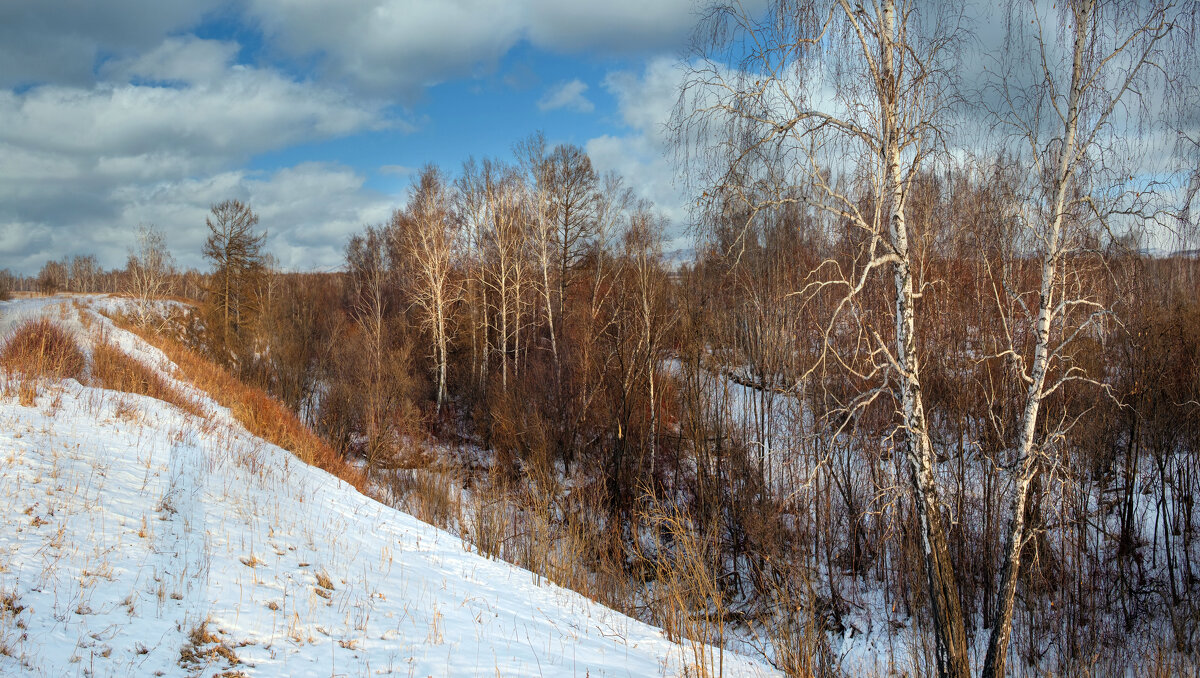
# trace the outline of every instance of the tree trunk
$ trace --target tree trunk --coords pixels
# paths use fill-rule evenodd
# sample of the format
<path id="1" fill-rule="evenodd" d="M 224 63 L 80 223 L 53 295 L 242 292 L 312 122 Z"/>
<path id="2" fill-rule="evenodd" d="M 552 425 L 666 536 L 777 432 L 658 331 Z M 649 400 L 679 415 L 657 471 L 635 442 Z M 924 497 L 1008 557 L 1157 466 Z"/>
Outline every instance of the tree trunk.
<path id="1" fill-rule="evenodd" d="M 1026 540 L 1027 523 L 1025 517 L 1032 477 L 1035 469 L 1034 446 L 1038 415 L 1043 396 L 1049 360 L 1050 327 L 1054 314 L 1053 291 L 1061 245 L 1061 232 L 1067 193 L 1076 153 L 1076 140 L 1083 85 L 1083 60 L 1094 3 L 1088 0 L 1075 10 L 1075 36 L 1070 98 L 1062 146 L 1058 161 L 1055 190 L 1046 248 L 1042 264 L 1039 304 L 1033 366 L 1028 387 L 1017 450 L 1017 472 L 1010 512 L 1010 527 L 1007 537 L 998 601 L 982 673 L 982 678 L 1001 678 L 1005 672 L 1005 663 L 1011 630 L 1016 584 L 1019 576 L 1022 548 Z"/>
<path id="2" fill-rule="evenodd" d="M 439 376 L 435 412 L 439 417 L 446 397 L 447 365 L 447 344 L 445 322 L 445 317 L 442 300 L 439 295 L 437 302 L 437 321 L 436 334 Z"/>
<path id="3" fill-rule="evenodd" d="M 884 148 L 885 184 L 890 194 L 888 234 L 895 259 L 893 266 L 895 291 L 896 359 L 903 373 L 899 375 L 906 451 L 911 465 L 914 494 L 922 535 L 923 551 L 935 638 L 937 673 L 941 678 L 967 678 L 969 674 L 965 627 L 957 583 L 949 555 L 934 464 L 934 454 L 929 440 L 921 392 L 919 359 L 916 352 L 914 295 L 910 252 L 904 211 L 905 187 L 900 167 L 901 153 L 897 130 L 899 119 L 894 53 L 895 49 L 895 0 L 885 0 L 882 5 L 880 33 L 882 73 L 880 92 Z"/>

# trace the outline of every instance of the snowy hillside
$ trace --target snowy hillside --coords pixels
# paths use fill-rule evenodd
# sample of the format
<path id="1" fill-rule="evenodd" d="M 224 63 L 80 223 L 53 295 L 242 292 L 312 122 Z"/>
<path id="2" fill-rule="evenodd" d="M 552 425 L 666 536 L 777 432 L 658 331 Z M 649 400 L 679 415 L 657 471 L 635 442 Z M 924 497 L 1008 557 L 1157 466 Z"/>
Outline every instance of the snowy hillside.
<path id="1" fill-rule="evenodd" d="M 45 386 L 33 406 L 22 406 L 14 395 L 0 396 L 0 492 L 5 508 L 0 526 L 0 675 L 150 676 L 218 675 L 355 676 L 365 675 L 684 676 L 694 650 L 669 643 L 660 631 L 551 585 L 536 585 L 530 572 L 468 553 L 459 539 L 360 495 L 343 482 L 250 435 L 213 401 L 193 393 L 213 415 L 205 421 L 158 400 L 84 386 L 68 379 Z M 169 364 L 161 353 L 94 314 L 87 330 L 70 304 L 31 300 L 0 303 L 0 332 L 8 334 L 17 318 L 44 314 L 76 332 L 84 347 L 105 325 L 111 342 L 168 374 Z M 749 659 L 726 654 L 725 675 L 774 675 Z"/>

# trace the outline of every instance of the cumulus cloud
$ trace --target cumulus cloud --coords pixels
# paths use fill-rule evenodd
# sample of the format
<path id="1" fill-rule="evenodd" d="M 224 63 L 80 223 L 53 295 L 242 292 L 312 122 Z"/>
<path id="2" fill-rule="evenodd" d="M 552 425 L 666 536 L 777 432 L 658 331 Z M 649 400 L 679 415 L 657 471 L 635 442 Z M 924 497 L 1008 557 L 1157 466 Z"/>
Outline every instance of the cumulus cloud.
<path id="1" fill-rule="evenodd" d="M 511 47 L 525 39 L 535 46 L 560 52 L 597 51 L 608 53 L 649 52 L 679 46 L 696 20 L 695 0 L 611 0 L 601 3 L 580 3 L 555 0 L 460 0 L 434 3 L 423 0 L 207 0 L 107 0 L 101 4 L 92 0 L 8 0 L 0 5 L 0 88 L 49 82 L 78 85 L 96 81 L 98 61 L 141 54 L 157 46 L 166 36 L 184 34 L 210 16 L 241 19 L 262 30 L 268 51 L 316 61 L 328 76 L 375 95 L 418 95 L 423 88 L 451 78 L 490 70 Z"/>
<path id="2" fill-rule="evenodd" d="M 691 0 L 626 0 L 576 5 L 545 0 L 458 0 L 448 4 L 415 0 L 181 0 L 111 0 L 101 4 L 88 0 L 11 0 L 0 4 L 0 266 L 30 273 L 49 257 L 94 252 L 105 266 L 121 266 L 136 223 L 154 222 L 168 232 L 181 264 L 196 265 L 208 204 L 230 197 L 249 198 L 272 233 L 270 246 L 286 267 L 336 266 L 346 233 L 387 217 L 388 199 L 369 191 L 360 172 L 338 165 L 301 165 L 264 174 L 241 169 L 256 155 L 384 128 L 412 129 L 398 117 L 396 104 L 412 104 L 427 87 L 455 78 L 494 73 L 502 57 L 519 42 L 550 51 L 616 54 L 667 49 L 679 44 L 694 20 Z M 622 170 L 644 190 L 665 195 L 664 178 L 670 175 L 651 124 L 655 103 L 634 101 L 658 87 L 647 73 L 616 75 L 604 87 L 618 99 L 629 134 L 593 140 L 599 166 Z M 594 111 L 586 83 L 571 79 L 546 91 L 538 104 L 542 110 Z M 238 37 L 207 39 L 195 35 L 210 20 L 239 27 L 228 36 L 253 35 L 253 48 L 245 51 Z M 513 87 L 536 87 L 537 73 L 512 68 L 502 79 Z M 403 176 L 409 168 L 386 165 L 378 173 Z"/>
<path id="3" fill-rule="evenodd" d="M 337 164 L 308 163 L 267 173 L 232 170 L 199 177 L 149 183 L 126 183 L 96 197 L 95 204 L 106 209 L 83 213 L 68 225 L 53 227 L 45 223 L 7 220 L 0 214 L 0 250 L 17 253 L 3 265 L 28 272 L 35 271 L 47 260 L 78 253 L 95 253 L 104 267 L 122 266 L 129 247 L 134 243 L 134 227 L 140 223 L 156 224 L 166 235 L 168 245 L 182 267 L 208 268 L 200 253 L 207 234 L 205 220 L 212 204 L 233 197 L 248 203 L 260 217 L 260 227 L 268 231 L 268 249 L 283 268 L 295 270 L 332 269 L 341 266 L 346 240 L 365 224 L 385 221 L 393 208 L 393 199 L 364 188 L 365 177 L 351 169 Z M 64 240 L 64 231 L 70 231 L 70 241 Z"/>
<path id="4" fill-rule="evenodd" d="M 156 47 L 144 53 L 111 61 L 105 64 L 101 70 L 109 80 L 126 81 L 137 79 L 166 83 L 191 84 L 204 84 L 217 83 L 228 74 L 229 67 L 235 60 L 241 47 L 236 42 L 201 39 L 191 36 L 168 38 Z"/>
<path id="5" fill-rule="evenodd" d="M 0 92 L 0 142 L 48 152 L 93 153 L 105 157 L 173 153 L 204 158 L 212 155 L 242 157 L 304 139 L 335 136 L 385 124 L 378 108 L 310 84 L 292 81 L 274 72 L 237 66 L 228 69 L 216 85 L 199 87 L 172 87 L 109 83 L 90 88 L 45 85 L 18 94 L 13 91 Z"/>
<path id="6" fill-rule="evenodd" d="M 690 218 L 689 201 L 681 182 L 677 182 L 670 141 L 665 126 L 669 119 L 676 100 L 683 73 L 677 61 L 666 56 L 652 59 L 639 71 L 622 70 L 608 73 L 603 86 L 617 101 L 619 114 L 627 129 L 625 134 L 599 136 L 588 141 L 585 148 L 597 169 L 603 171 L 615 171 L 622 175 L 641 197 L 652 201 L 670 220 L 672 228 L 665 238 L 665 248 L 669 250 L 689 247 L 692 238 L 685 230 Z"/>
<path id="7" fill-rule="evenodd" d="M 304 214 L 281 213 L 276 239 L 291 256 L 280 260 L 286 265 L 303 265 L 289 243 L 325 218 L 332 229 L 345 225 L 349 201 L 375 204 L 363 188 L 363 179 L 345 168 L 304 167 L 263 177 L 236 170 L 256 154 L 309 142 L 398 125 L 381 104 L 313 82 L 294 79 L 276 70 L 237 64 L 237 43 L 182 37 L 167 39 L 141 53 L 109 60 L 98 72 L 99 81 L 91 84 L 46 84 L 0 91 L 0 250 L 6 253 L 0 266 L 30 273 L 50 257 L 95 252 L 104 266 L 122 266 L 136 223 L 155 222 L 180 242 L 180 263 L 197 266 L 205 213 L 211 202 L 238 195 L 261 196 L 264 221 L 271 210 L 306 208 Z M 329 264 L 329 251 L 340 251 L 340 241 L 329 250 L 310 247 L 312 264 Z"/>
<path id="8" fill-rule="evenodd" d="M 560 0 L 528 0 L 528 37 L 535 44 L 554 50 L 568 52 L 591 49 L 613 52 L 658 50 L 681 43 L 695 25 L 697 18 L 696 0 L 607 0 L 603 2 L 564 2 Z"/>
<path id="9" fill-rule="evenodd" d="M 324 73 L 368 92 L 414 99 L 425 87 L 494 66 L 499 59 L 522 35 L 523 9 L 520 4 L 504 0 L 469 0 L 451 3 L 432 3 L 419 0 L 350 0 L 334 3 L 318 0 L 249 0 L 249 12 L 258 19 L 274 47 L 293 57 L 318 55 Z"/>
<path id="10" fill-rule="evenodd" d="M 212 204 L 228 198 L 236 198 L 248 203 L 260 217 L 259 226 L 268 232 L 268 249 L 285 269 L 329 269 L 339 267 L 343 259 L 343 248 L 350 235 L 362 228 L 364 224 L 382 222 L 389 216 L 392 206 L 391 198 L 364 189 L 365 177 L 346 166 L 324 163 L 306 163 L 268 173 L 232 171 L 155 186 L 130 186 L 116 198 L 122 206 L 119 223 L 153 222 L 170 234 L 180 263 L 200 267 L 205 265 L 199 254 L 207 231 L 204 224 Z"/>
<path id="11" fill-rule="evenodd" d="M 64 0 L 52 2 L 44 0 L 7 0 L 0 4 L 0 88 L 51 82 L 80 85 L 95 82 L 96 61 L 106 55 L 122 56 L 150 49 L 169 34 L 195 25 L 201 18 L 223 4 L 223 0 L 186 0 L 167 2 L 160 0 Z"/>
<path id="12" fill-rule="evenodd" d="M 573 80 L 557 84 L 546 91 L 536 104 L 540 111 L 547 111 L 559 109 L 564 109 L 580 113 L 588 113 L 594 111 L 594 104 L 584 95 L 589 86 L 577 78 Z"/>
<path id="13" fill-rule="evenodd" d="M 274 47 L 293 57 L 315 56 L 327 74 L 373 94 L 399 95 L 412 100 L 425 88 L 455 77 L 490 72 L 506 52 L 523 39 L 536 46 L 564 54 L 587 50 L 610 54 L 659 51 L 680 46 L 696 21 L 695 0 L 612 0 L 596 3 L 549 0 L 460 0 L 450 3 L 432 3 L 421 0 L 348 0 L 334 4 L 320 0 L 248 0 L 247 12 L 257 19 Z"/>

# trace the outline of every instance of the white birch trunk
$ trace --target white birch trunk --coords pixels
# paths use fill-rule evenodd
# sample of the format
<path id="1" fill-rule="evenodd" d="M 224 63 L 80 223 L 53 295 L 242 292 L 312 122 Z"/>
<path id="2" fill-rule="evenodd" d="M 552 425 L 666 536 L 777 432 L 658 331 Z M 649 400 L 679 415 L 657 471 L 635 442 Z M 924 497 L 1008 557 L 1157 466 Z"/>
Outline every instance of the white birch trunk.
<path id="1" fill-rule="evenodd" d="M 1061 234 L 1067 194 L 1075 158 L 1082 89 L 1084 49 L 1095 3 L 1087 1 L 1077 8 L 1070 97 L 1062 145 L 1057 164 L 1051 218 L 1046 237 L 1046 249 L 1043 256 L 1033 364 L 1019 432 L 1013 494 L 1010 506 L 1010 521 L 1003 561 L 1000 587 L 982 674 L 983 678 L 999 678 L 1005 674 L 1005 662 L 1011 630 L 1013 607 L 1023 547 L 1027 540 L 1025 516 L 1036 463 L 1034 445 L 1038 416 L 1044 392 L 1049 362 L 1051 325 L 1054 315 L 1054 286 L 1061 249 Z"/>

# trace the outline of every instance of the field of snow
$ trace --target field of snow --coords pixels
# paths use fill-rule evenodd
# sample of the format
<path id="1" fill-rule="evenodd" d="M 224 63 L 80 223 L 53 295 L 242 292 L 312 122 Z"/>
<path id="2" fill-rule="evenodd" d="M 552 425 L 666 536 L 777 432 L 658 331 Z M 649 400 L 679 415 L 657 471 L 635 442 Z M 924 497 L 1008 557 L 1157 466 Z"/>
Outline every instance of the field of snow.
<path id="1" fill-rule="evenodd" d="M 341 481 L 252 436 L 204 394 L 193 393 L 213 415 L 202 420 L 154 399 L 92 388 L 67 380 L 45 384 L 33 407 L 20 406 L 15 395 L 0 397 L 0 499 L 6 507 L 0 520 L 0 675 L 62 676 L 365 676 L 369 675 L 658 676 L 688 675 L 695 649 L 670 643 L 662 632 L 551 584 L 535 585 L 531 572 L 469 553 L 458 538 L 356 493 Z M 43 313 L 75 331 L 84 346 L 102 326 L 114 342 L 139 359 L 169 374 L 171 366 L 161 353 L 87 309 L 91 327 L 87 330 L 68 301 L 34 299 L 0 303 L 0 334 L 7 334 L 18 319 Z M 748 658 L 725 653 L 724 674 L 730 676 L 776 675 Z"/>

